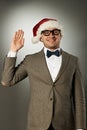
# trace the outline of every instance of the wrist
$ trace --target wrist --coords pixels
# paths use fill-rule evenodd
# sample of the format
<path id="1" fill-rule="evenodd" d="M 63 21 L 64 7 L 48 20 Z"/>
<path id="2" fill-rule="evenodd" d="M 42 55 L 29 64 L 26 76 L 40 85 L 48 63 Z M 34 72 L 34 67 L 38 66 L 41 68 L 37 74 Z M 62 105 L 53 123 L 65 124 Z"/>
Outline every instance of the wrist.
<path id="1" fill-rule="evenodd" d="M 13 52 L 17 52 L 17 50 L 16 49 L 12 49 L 12 48 L 8 51 Z"/>

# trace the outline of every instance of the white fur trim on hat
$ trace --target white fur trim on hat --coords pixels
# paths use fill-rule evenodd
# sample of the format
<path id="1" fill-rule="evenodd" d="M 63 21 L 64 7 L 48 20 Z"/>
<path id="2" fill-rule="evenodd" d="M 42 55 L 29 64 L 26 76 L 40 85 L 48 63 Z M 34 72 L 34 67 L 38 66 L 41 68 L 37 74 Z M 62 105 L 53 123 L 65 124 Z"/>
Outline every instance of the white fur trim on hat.
<path id="1" fill-rule="evenodd" d="M 39 35 L 33 37 L 32 39 L 32 43 L 38 43 L 40 40 L 41 34 L 37 34 Z"/>

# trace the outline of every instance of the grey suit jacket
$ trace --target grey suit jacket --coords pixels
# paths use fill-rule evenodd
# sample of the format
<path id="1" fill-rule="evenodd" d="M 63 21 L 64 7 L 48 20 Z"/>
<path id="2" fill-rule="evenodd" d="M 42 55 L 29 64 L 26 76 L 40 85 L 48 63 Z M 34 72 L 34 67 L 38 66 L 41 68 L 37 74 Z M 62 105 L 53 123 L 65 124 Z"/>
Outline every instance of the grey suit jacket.
<path id="1" fill-rule="evenodd" d="M 27 55 L 23 61 L 16 67 L 15 68 L 16 58 L 6 58 L 3 71 L 2 82 L 3 82 L 5 86 L 11 86 L 22 80 L 28 76 L 30 84 L 30 91 L 31 89 L 29 108 L 28 117 L 28 121 L 27 130 L 47 130 L 47 129 L 52 121 L 53 127 L 57 130 L 75 130 L 78 128 L 86 129 L 86 115 L 85 96 L 80 69 L 79 70 L 78 58 L 65 52 L 62 49 L 62 65 L 59 73 L 54 83 L 52 80 L 49 71 L 47 67 L 43 50 L 42 51 L 32 55 Z"/>

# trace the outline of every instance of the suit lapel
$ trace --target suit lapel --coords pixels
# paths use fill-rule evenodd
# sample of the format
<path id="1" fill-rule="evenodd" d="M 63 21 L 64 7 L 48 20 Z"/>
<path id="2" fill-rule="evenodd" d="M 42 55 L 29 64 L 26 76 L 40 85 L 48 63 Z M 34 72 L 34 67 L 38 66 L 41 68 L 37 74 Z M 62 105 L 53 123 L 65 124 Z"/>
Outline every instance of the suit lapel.
<path id="1" fill-rule="evenodd" d="M 62 50 L 62 62 L 60 70 L 55 80 L 55 83 L 57 79 L 58 80 L 63 72 L 66 70 L 67 65 L 69 61 L 69 55 L 65 52 Z"/>
<path id="2" fill-rule="evenodd" d="M 43 70 L 43 74 L 41 74 L 43 77 L 45 81 L 45 78 L 48 83 L 53 83 L 53 80 L 52 79 L 48 68 L 47 65 L 44 52 L 43 49 L 42 50 L 39 54 L 40 58 L 41 56 L 40 61 L 40 66 L 43 66 L 41 67 Z"/>

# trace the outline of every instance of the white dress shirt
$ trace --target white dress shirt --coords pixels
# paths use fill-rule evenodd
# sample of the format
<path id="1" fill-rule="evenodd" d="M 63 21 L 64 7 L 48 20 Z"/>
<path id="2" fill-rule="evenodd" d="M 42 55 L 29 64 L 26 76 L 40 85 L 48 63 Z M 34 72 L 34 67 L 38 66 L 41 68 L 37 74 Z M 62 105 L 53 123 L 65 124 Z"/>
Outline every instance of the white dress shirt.
<path id="1" fill-rule="evenodd" d="M 44 46 L 44 51 L 47 65 L 51 76 L 53 81 L 54 82 L 58 74 L 61 67 L 62 61 L 62 55 L 61 55 L 58 57 L 54 55 L 52 55 L 52 56 L 48 58 L 46 54 L 47 50 L 46 46 L 45 48 Z M 7 56 L 8 57 L 16 57 L 17 56 L 17 52 L 12 52 L 10 50 Z M 79 130 L 84 130 L 82 129 L 76 129 Z M 60 48 L 57 49 L 60 50 Z M 48 48 L 48 50 L 49 50 L 49 49 Z"/>
<path id="2" fill-rule="evenodd" d="M 62 55 L 61 55 L 58 57 L 54 55 L 53 55 L 48 58 L 46 54 L 48 49 L 45 47 L 44 46 L 44 51 L 47 65 L 51 76 L 53 81 L 54 82 L 59 72 L 61 66 L 62 60 Z M 57 49 L 60 50 L 60 48 Z"/>

